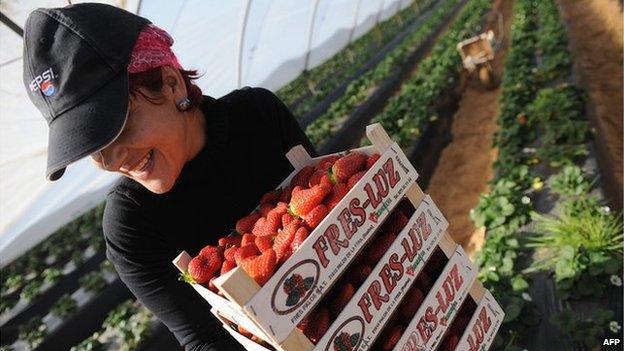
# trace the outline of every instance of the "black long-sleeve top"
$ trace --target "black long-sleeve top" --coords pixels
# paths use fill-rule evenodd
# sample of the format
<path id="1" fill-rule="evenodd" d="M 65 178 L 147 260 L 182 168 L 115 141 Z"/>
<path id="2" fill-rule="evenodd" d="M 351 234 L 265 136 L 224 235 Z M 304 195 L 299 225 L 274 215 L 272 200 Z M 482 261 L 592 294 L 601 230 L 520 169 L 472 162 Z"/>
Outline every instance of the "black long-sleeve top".
<path id="1" fill-rule="evenodd" d="M 198 155 L 185 165 L 173 188 L 165 194 L 153 194 L 136 182 L 124 177 L 113 186 L 107 197 L 103 225 L 108 258 L 114 265 L 121 279 L 138 299 L 164 323 L 187 350 L 243 350 L 210 312 L 210 306 L 191 286 L 178 280 L 178 272 L 171 262 L 183 249 L 195 256 L 204 245 L 216 243 L 218 238 L 227 235 L 237 219 L 249 213 L 257 204 L 262 194 L 275 188 L 294 169 L 284 155 L 294 146 L 302 143 L 311 155 L 316 155 L 313 147 L 286 106 L 271 92 L 262 88 L 243 88 L 218 99 L 205 96 L 200 107 L 206 119 L 206 143 Z"/>

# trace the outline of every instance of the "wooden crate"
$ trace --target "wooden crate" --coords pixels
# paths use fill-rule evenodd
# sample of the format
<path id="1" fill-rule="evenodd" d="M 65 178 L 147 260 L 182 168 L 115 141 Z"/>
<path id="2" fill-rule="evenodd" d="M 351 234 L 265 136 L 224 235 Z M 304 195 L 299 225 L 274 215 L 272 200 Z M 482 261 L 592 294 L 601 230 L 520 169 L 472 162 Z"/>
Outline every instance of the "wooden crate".
<path id="1" fill-rule="evenodd" d="M 397 144 L 393 142 L 379 124 L 367 126 L 367 135 L 373 145 L 355 150 L 369 155 L 378 151 L 382 156 L 310 235 L 297 252 L 283 264 L 268 282 L 262 288 L 241 269 L 237 268 L 216 279 L 214 283 L 225 296 L 224 298 L 199 285 L 192 285 L 218 312 L 219 316 L 240 325 L 273 345 L 277 350 L 290 351 L 331 350 L 334 337 L 345 332 L 359 331 L 357 350 L 368 350 L 436 247 L 440 247 L 448 258 L 458 255 L 458 247 L 446 231 L 448 224 L 431 199 L 425 195 L 416 183 L 418 175 Z M 357 292 L 315 347 L 296 326 L 313 309 L 372 236 L 397 203 L 406 196 L 416 209 L 406 226 Z M 285 296 L 280 296 L 284 280 L 296 273 L 313 279 L 314 284 L 295 305 L 284 308 Z M 279 187 L 285 186 L 302 167 L 314 164 L 321 158 L 311 158 L 302 146 L 297 146 L 286 155 L 296 169 Z M 381 304 L 371 302 L 372 294 L 379 294 L 382 287 L 387 288 L 387 279 L 379 281 L 392 264 L 397 269 L 401 264 L 405 270 L 390 289 L 386 289 L 387 301 Z M 173 262 L 182 271 L 186 271 L 190 256 L 183 251 Z M 483 287 L 476 282 L 470 293 L 483 295 Z M 408 254 L 403 242 L 420 245 Z M 363 299 L 370 302 L 369 311 L 365 311 L 358 302 Z M 239 339 L 243 337 L 224 323 L 229 332 Z M 476 277 L 476 268 L 466 269 L 473 273 L 470 282 Z M 436 280 L 434 287 L 443 283 Z"/>

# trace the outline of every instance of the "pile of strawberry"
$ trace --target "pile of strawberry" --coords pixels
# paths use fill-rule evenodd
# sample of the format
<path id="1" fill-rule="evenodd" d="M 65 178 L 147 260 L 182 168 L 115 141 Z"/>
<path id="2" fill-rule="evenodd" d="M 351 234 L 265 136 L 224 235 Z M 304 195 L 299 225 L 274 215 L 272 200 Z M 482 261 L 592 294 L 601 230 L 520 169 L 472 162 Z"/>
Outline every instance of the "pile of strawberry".
<path id="1" fill-rule="evenodd" d="M 388 351 L 393 350 L 400 339 L 407 326 L 408 326 L 435 282 L 430 277 L 437 277 L 442 271 L 447 261 L 446 257 L 440 249 L 436 249 L 410 289 L 406 294 L 401 303 L 390 318 L 371 350 L 377 350 Z"/>
<path id="2" fill-rule="evenodd" d="M 206 246 L 190 262 L 186 273 L 182 275 L 184 281 L 207 285 L 209 289 L 218 292 L 212 281 L 216 278 L 239 266 L 261 286 L 265 284 L 279 267 L 299 248 L 308 236 L 373 165 L 380 158 L 379 153 L 368 156 L 359 152 L 350 152 L 343 156 L 332 155 L 321 159 L 316 165 L 303 167 L 291 180 L 287 186 L 267 193 L 261 198 L 259 207 L 246 216 L 238 220 L 235 226 L 235 232 L 226 237 L 219 239 L 218 246 Z"/>
<path id="3" fill-rule="evenodd" d="M 477 305 L 471 297 L 468 297 L 460 309 L 455 319 L 447 331 L 441 343 L 439 350 L 442 351 L 451 351 L 455 350 L 463 333 L 468 325 L 472 316 L 477 309 Z"/>
<path id="4" fill-rule="evenodd" d="M 317 344 L 322 337 L 370 274 L 372 270 L 390 247 L 398 235 L 407 224 L 415 209 L 409 200 L 403 199 L 379 228 L 367 246 L 361 250 L 349 267 L 314 310 L 302 320 L 298 327 L 308 338 L 312 343 Z"/>

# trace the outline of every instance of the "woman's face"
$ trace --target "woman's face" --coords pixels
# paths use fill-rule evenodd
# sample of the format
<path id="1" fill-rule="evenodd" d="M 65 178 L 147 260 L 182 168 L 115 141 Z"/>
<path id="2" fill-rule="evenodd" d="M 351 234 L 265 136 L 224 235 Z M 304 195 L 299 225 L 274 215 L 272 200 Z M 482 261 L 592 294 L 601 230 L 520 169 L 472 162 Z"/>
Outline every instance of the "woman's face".
<path id="1" fill-rule="evenodd" d="M 121 174 L 136 181 L 152 192 L 157 193 L 165 193 L 172 188 L 184 165 L 189 159 L 189 151 L 193 147 L 189 144 L 192 139 L 188 137 L 189 131 L 189 120 L 186 115 L 191 112 L 180 112 L 176 107 L 176 93 L 165 84 L 163 90 L 164 102 L 160 104 L 153 103 L 140 94 L 131 94 L 127 120 L 121 134 L 109 145 L 98 153 L 93 154 L 92 158 L 97 167 Z M 153 96 L 149 92 L 145 91 L 148 96 Z"/>

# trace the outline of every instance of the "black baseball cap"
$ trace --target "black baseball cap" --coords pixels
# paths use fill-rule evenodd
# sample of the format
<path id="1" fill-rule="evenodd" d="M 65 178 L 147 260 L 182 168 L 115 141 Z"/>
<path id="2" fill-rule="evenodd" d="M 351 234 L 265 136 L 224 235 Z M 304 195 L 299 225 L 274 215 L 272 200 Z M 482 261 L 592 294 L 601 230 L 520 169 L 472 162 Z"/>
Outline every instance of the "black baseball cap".
<path id="1" fill-rule="evenodd" d="M 23 78 L 29 97 L 43 115 L 49 125 L 49 133 L 46 178 L 52 181 L 59 179 L 69 164 L 98 151 L 113 141 L 123 129 L 127 115 L 129 92 L 127 67 L 136 39 L 143 28 L 150 23 L 147 19 L 113 6 L 103 4 L 83 3 L 60 8 L 39 8 L 29 15 L 24 28 Z"/>

